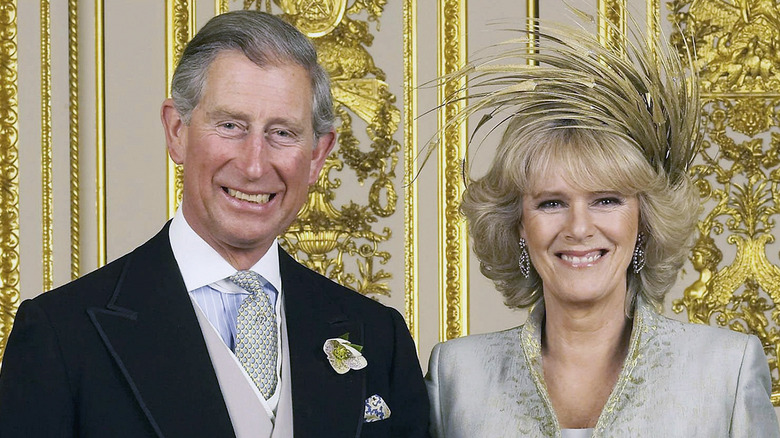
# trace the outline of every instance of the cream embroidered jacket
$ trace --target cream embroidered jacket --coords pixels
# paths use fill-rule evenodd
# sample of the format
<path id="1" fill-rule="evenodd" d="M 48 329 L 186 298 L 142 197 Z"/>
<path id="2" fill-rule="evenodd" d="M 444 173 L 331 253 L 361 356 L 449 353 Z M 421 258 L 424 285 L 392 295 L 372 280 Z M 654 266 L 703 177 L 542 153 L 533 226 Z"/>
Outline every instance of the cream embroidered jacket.
<path id="1" fill-rule="evenodd" d="M 771 380 L 765 356 L 758 338 L 723 329 L 674 321 L 657 314 L 649 305 L 638 299 L 628 354 L 617 382 L 598 420 L 592 437 L 780 437 L 777 417 L 770 401 Z M 560 428 L 550 401 L 543 378 L 540 343 L 544 306 L 540 303 L 532 311 L 525 325 L 504 331 L 455 339 L 438 345 L 433 350 L 426 379 L 431 405 L 431 430 L 434 437 L 561 437 Z"/>

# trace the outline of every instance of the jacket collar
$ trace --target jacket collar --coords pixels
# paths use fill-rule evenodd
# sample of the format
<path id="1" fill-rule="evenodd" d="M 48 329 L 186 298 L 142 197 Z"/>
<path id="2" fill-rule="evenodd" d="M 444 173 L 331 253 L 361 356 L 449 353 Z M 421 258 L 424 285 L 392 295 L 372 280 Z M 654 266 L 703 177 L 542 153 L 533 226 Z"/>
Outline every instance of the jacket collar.
<path id="1" fill-rule="evenodd" d="M 631 377 L 641 358 L 641 353 L 649 342 L 653 339 L 660 316 L 653 309 L 639 294 L 634 304 L 631 336 L 629 342 L 629 350 L 617 381 L 601 413 L 593 432 L 593 437 L 604 436 L 607 426 L 612 423 L 612 417 L 618 410 L 619 404 L 625 401 L 624 393 L 631 382 Z M 540 428 L 549 436 L 560 436 L 560 426 L 547 390 L 542 366 L 541 343 L 545 313 L 544 300 L 539 300 L 531 309 L 527 320 L 523 326 L 520 334 L 521 344 L 528 368 L 537 389 L 538 393 L 546 408 L 546 415 L 540 419 Z"/>
<path id="2" fill-rule="evenodd" d="M 233 436 L 232 426 L 198 322 L 168 241 L 168 222 L 159 233 L 128 256 L 112 296 L 105 308 L 91 308 L 87 311 L 121 372 L 133 392 L 146 416 L 159 436 Z"/>

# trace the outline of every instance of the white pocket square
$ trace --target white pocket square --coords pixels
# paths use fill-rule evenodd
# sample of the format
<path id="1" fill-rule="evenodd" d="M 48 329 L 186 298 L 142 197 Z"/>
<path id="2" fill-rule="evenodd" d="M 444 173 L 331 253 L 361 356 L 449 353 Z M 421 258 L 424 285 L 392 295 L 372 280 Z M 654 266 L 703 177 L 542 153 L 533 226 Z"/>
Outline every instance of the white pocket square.
<path id="1" fill-rule="evenodd" d="M 384 420 L 390 417 L 391 413 L 390 409 L 380 395 L 376 394 L 365 400 L 364 419 L 366 423 Z"/>

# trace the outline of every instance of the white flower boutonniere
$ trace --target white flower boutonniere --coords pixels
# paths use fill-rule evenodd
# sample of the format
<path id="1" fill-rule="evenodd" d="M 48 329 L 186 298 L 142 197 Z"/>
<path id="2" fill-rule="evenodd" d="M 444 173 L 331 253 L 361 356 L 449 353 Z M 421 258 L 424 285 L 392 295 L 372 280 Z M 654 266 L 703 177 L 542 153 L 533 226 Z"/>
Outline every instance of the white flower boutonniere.
<path id="1" fill-rule="evenodd" d="M 346 374 L 350 369 L 355 370 L 364 369 L 367 365 L 367 360 L 361 355 L 362 346 L 350 343 L 348 340 L 349 332 L 337 338 L 326 339 L 323 349 L 328 360 L 335 371 L 339 374 Z"/>

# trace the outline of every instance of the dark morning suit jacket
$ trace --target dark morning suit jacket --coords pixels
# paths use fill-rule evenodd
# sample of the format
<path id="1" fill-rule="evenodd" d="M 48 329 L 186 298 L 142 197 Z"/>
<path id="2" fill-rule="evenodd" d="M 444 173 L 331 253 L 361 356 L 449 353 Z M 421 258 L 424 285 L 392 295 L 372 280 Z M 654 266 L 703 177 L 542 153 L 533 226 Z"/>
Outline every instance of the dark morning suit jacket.
<path id="1" fill-rule="evenodd" d="M 169 244 L 167 224 L 160 233 L 131 253 L 86 276 L 21 304 L 8 343 L 0 374 L 0 437 L 234 437 L 233 429 L 199 325 Z M 280 266 L 289 342 L 294 429 L 295 437 L 414 437 L 427 435 L 428 400 L 413 342 L 399 313 L 338 285 L 297 263 L 280 249 Z M 339 376 L 328 363 L 322 348 L 325 340 L 347 334 L 351 343 L 364 346 L 362 353 L 369 363 L 366 368 Z M 392 411 L 389 419 L 371 423 L 363 423 L 365 399 L 379 393 Z"/>

